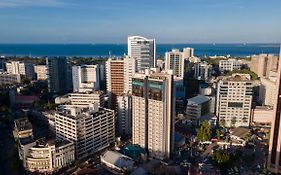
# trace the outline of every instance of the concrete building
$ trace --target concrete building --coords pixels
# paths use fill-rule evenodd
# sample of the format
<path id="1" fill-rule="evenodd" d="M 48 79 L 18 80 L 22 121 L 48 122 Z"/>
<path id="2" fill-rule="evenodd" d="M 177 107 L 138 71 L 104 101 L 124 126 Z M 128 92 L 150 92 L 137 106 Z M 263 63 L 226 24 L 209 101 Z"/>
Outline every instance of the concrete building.
<path id="1" fill-rule="evenodd" d="M 45 65 L 36 65 L 35 64 L 34 69 L 36 75 L 36 79 L 39 80 L 46 80 L 48 78 L 47 73 L 47 66 Z"/>
<path id="2" fill-rule="evenodd" d="M 28 119 L 28 118 L 25 117 L 25 118 L 16 119 L 14 122 L 15 125 L 14 132 L 17 139 L 26 138 L 33 138 L 33 129 L 31 124 Z"/>
<path id="3" fill-rule="evenodd" d="M 184 57 L 185 58 L 190 58 L 194 57 L 194 48 L 191 48 L 187 47 L 189 48 L 185 48 L 183 49 Z"/>
<path id="4" fill-rule="evenodd" d="M 156 48 L 155 39 L 148 39 L 144 37 L 140 36 L 129 36 L 128 39 L 128 56 L 136 60 L 136 71 L 142 71 L 148 68 L 152 68 L 156 66 Z"/>
<path id="5" fill-rule="evenodd" d="M 273 106 L 276 101 L 277 92 L 276 88 L 277 90 L 276 80 L 274 80 L 267 78 L 260 78 L 261 86 L 260 84 L 259 93 L 259 101 L 260 101 L 262 105 L 271 106 Z"/>
<path id="6" fill-rule="evenodd" d="M 269 171 L 276 174 L 280 174 L 281 172 L 281 154 L 280 156 L 281 148 L 281 129 L 280 131 L 281 121 L 280 119 L 281 115 L 281 88 L 280 84 L 281 76 L 281 45 L 280 47 L 280 51 L 278 69 L 277 88 L 276 92 L 277 96 L 276 101 L 274 105 L 273 112 L 273 119 L 270 136 L 269 149 L 268 160 L 267 164 L 268 168 Z"/>
<path id="7" fill-rule="evenodd" d="M 44 138 L 34 140 L 33 133 L 33 129 L 31 124 L 27 118 L 22 118 L 14 121 L 15 125 L 14 133 L 14 137 L 17 142 L 19 157 L 23 164 L 23 166 L 27 171 L 32 172 L 47 173 L 51 173 L 72 163 L 75 159 L 74 145 L 72 142 L 65 140 L 59 141 L 51 140 L 47 140 Z"/>
<path id="8" fill-rule="evenodd" d="M 242 61 L 240 60 L 233 59 L 229 59 L 227 60 L 220 60 L 219 63 L 219 69 L 222 71 L 227 71 L 240 70 L 242 65 Z"/>
<path id="9" fill-rule="evenodd" d="M 101 91 L 91 91 L 93 92 L 77 93 L 69 93 L 69 97 L 68 95 L 69 100 L 69 104 L 77 107 L 81 107 L 88 106 L 90 104 L 96 104 L 100 107 L 104 107 L 104 93 Z"/>
<path id="10" fill-rule="evenodd" d="M 117 130 L 119 135 L 124 136 L 130 136 L 132 132 L 132 99 L 131 95 L 125 94 L 121 96 L 118 96 L 117 99 L 118 108 L 117 113 Z"/>
<path id="11" fill-rule="evenodd" d="M 234 74 L 229 77 L 223 77 L 219 82 L 217 88 L 217 105 L 216 114 L 218 117 L 220 123 L 224 123 L 225 126 L 229 127 L 233 126 L 236 127 L 243 126 L 248 127 L 250 123 L 251 108 L 252 104 L 253 94 L 253 84 L 248 75 L 242 74 Z"/>
<path id="12" fill-rule="evenodd" d="M 18 74 L 11 74 L 4 72 L 2 73 L 0 73 L 0 86 L 13 85 L 21 83 L 21 76 Z"/>
<path id="13" fill-rule="evenodd" d="M 194 67 L 194 78 L 198 80 L 201 80 L 208 81 L 212 74 L 212 65 L 210 65 L 206 62 L 198 62 L 200 63 L 195 63 L 193 69 Z"/>
<path id="14" fill-rule="evenodd" d="M 34 71 L 34 67 L 32 63 L 24 62 L 14 61 L 10 61 L 12 62 L 7 62 L 6 65 L 7 72 L 10 74 L 17 74 L 25 76 L 26 78 L 33 79 L 35 76 Z"/>
<path id="15" fill-rule="evenodd" d="M 79 66 L 73 66 L 72 69 L 72 76 L 73 88 L 73 92 L 84 92 L 88 91 L 99 90 L 100 88 L 100 74 L 99 65 L 83 65 Z"/>
<path id="16" fill-rule="evenodd" d="M 136 71 L 136 62 L 135 58 L 131 58 L 127 56 L 125 56 L 124 61 L 124 93 L 131 93 L 132 91 L 132 77 L 133 75 Z"/>
<path id="17" fill-rule="evenodd" d="M 173 79 L 172 70 L 165 72 L 160 72 L 155 69 L 153 70 L 146 70 L 145 74 L 141 73 L 135 74 L 133 78 L 132 106 L 132 140 L 133 144 L 137 144 L 148 152 L 149 156 L 159 159 L 163 159 L 170 158 L 173 152 L 174 133 L 175 101 L 175 95 Z"/>
<path id="18" fill-rule="evenodd" d="M 109 96 L 109 107 L 113 109 L 116 109 L 117 107 L 117 96 L 121 96 L 124 92 L 124 61 L 122 60 L 118 60 L 108 59 L 108 60 L 106 63 L 106 71 L 107 93 Z"/>
<path id="19" fill-rule="evenodd" d="M 127 172 L 131 172 L 133 169 L 134 165 L 134 161 L 129 157 L 118 152 L 111 151 L 107 151 L 102 155 L 100 156 L 101 164 L 108 170 L 114 174 L 123 174 Z"/>
<path id="20" fill-rule="evenodd" d="M 98 107 L 97 105 L 90 105 L 86 108 L 70 107 L 61 107 L 59 111 L 55 114 L 55 118 L 56 136 L 57 140 L 63 140 L 67 139 L 75 143 L 75 148 L 76 158 L 81 159 L 86 157 L 108 147 L 114 142 L 115 138 L 115 132 L 114 111 L 107 109 Z"/>
<path id="21" fill-rule="evenodd" d="M 47 73 L 48 79 L 48 89 L 50 93 L 61 94 L 65 93 L 69 91 L 72 91 L 72 79 L 71 72 L 68 65 L 67 58 L 63 57 L 51 57 L 46 59 L 47 67 L 48 75 Z"/>
<path id="22" fill-rule="evenodd" d="M 188 99 L 188 101 L 186 109 L 186 114 L 187 116 L 192 122 L 197 124 L 201 116 L 205 115 L 210 113 L 209 108 L 209 103 L 210 99 L 207 97 L 203 95 L 198 95 L 192 98 Z"/>
<path id="23" fill-rule="evenodd" d="M 277 70 L 278 62 L 278 57 L 273 55 L 274 54 L 261 54 L 259 55 L 252 55 L 251 58 L 250 69 L 260 77 L 267 77 L 269 76 L 269 72 L 273 70 L 275 71 Z"/>
<path id="24" fill-rule="evenodd" d="M 165 53 L 165 70 L 169 70 L 170 69 L 174 71 L 174 75 L 177 77 L 183 78 L 184 76 L 185 69 L 186 55 L 190 55 L 184 52 L 180 52 L 180 50 L 178 49 L 172 49 L 172 51 L 168 52 Z"/>
<path id="25" fill-rule="evenodd" d="M 270 126 L 272 122 L 274 114 L 273 113 L 273 108 L 270 106 L 256 106 L 256 107 L 252 109 L 251 118 L 251 123 L 255 125 L 266 125 Z"/>

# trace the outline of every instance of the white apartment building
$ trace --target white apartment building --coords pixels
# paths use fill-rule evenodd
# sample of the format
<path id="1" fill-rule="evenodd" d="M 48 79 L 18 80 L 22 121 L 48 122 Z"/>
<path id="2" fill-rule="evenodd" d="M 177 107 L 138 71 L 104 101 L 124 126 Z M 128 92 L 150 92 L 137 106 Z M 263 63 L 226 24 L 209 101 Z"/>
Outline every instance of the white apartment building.
<path id="1" fill-rule="evenodd" d="M 262 104 L 263 105 L 270 106 L 274 106 L 275 101 L 276 103 L 277 91 L 277 87 L 276 80 L 265 78 L 260 78 L 261 86 L 260 84 L 259 93 L 259 99 Z"/>
<path id="2" fill-rule="evenodd" d="M 32 63 L 23 62 L 15 61 L 10 61 L 12 62 L 7 62 L 6 65 L 6 69 L 9 74 L 17 74 L 22 75 L 28 78 L 34 78 L 34 67 Z"/>
<path id="3" fill-rule="evenodd" d="M 45 65 L 35 65 L 34 68 L 34 70 L 36 74 L 37 80 L 46 80 L 48 78 L 47 75 L 48 71 L 47 73 L 47 66 Z"/>
<path id="4" fill-rule="evenodd" d="M 55 117 L 56 137 L 58 140 L 65 139 L 69 140 L 75 143 L 75 148 L 76 158 L 80 159 L 84 158 L 101 150 L 108 147 L 114 142 L 115 136 L 115 132 L 114 111 L 107 109 L 98 107 L 97 105 L 90 105 L 86 108 L 72 107 L 62 107 L 61 110 L 56 113 Z"/>
<path id="5" fill-rule="evenodd" d="M 119 96 L 117 98 L 117 102 L 118 106 L 117 113 L 117 123 L 118 129 L 117 127 L 118 133 L 118 134 L 122 136 L 126 136 L 131 135 L 132 131 L 132 99 L 131 95 L 125 94 L 121 96 Z"/>
<path id="6" fill-rule="evenodd" d="M 251 110 L 253 95 L 253 82 L 249 79 L 249 75 L 245 74 L 234 74 L 230 77 L 223 77 L 219 82 L 217 88 L 217 104 L 216 115 L 218 116 L 220 123 L 224 123 L 225 126 L 229 127 L 233 126 L 236 127 L 243 126 L 248 127 L 250 123 Z"/>
<path id="7" fill-rule="evenodd" d="M 200 63 L 195 63 L 193 69 L 194 67 L 194 78 L 198 80 L 205 80 L 205 81 L 209 79 L 211 77 L 212 73 L 212 65 L 210 65 L 206 62 L 198 62 Z"/>
<path id="8" fill-rule="evenodd" d="M 148 39 L 144 37 L 140 36 L 129 36 L 128 39 L 128 55 L 130 58 L 134 58 L 136 61 L 137 72 L 138 71 L 142 71 L 148 68 L 152 68 L 156 66 L 156 52 L 155 39 Z"/>
<path id="9" fill-rule="evenodd" d="M 190 54 L 190 50 L 186 50 L 187 52 L 188 53 L 182 52 L 178 49 L 172 49 L 172 51 L 168 52 L 165 53 L 165 70 L 169 70 L 170 69 L 174 71 L 174 75 L 177 77 L 183 78 L 184 76 L 185 66 L 185 62 L 186 58 L 190 58 L 188 57 Z"/>
<path id="10" fill-rule="evenodd" d="M 231 59 L 227 59 L 229 60 L 220 60 L 219 63 L 219 69 L 222 71 L 232 71 L 236 69 L 239 70 L 241 69 L 242 64 L 241 60 Z"/>
<path id="11" fill-rule="evenodd" d="M 184 56 L 182 57 L 186 58 L 190 58 L 194 57 L 194 48 L 190 48 L 188 47 L 183 49 Z"/>
<path id="12" fill-rule="evenodd" d="M 162 160 L 170 157 L 173 152 L 174 132 L 175 99 L 174 97 L 175 95 L 173 85 L 173 77 L 172 70 L 165 72 L 155 72 L 148 70 L 146 70 L 145 74 L 137 73 L 133 78 L 132 106 L 132 140 L 133 144 L 138 144 L 148 152 L 149 156 Z"/>
<path id="13" fill-rule="evenodd" d="M 99 90 L 100 88 L 100 74 L 99 65 L 83 65 L 79 66 L 73 66 L 72 69 L 72 74 L 73 88 L 73 92 L 82 92 L 95 90 Z"/>
<path id="14" fill-rule="evenodd" d="M 125 56 L 123 60 L 124 60 L 124 93 L 131 93 L 132 91 L 132 77 L 133 75 L 136 71 L 136 62 L 135 58 L 131 58 L 127 56 Z"/>
<path id="15" fill-rule="evenodd" d="M 9 85 L 14 85 L 20 83 L 21 83 L 21 78 L 19 74 L 11 74 L 4 72 L 5 73 L 0 73 L 0 86 Z"/>

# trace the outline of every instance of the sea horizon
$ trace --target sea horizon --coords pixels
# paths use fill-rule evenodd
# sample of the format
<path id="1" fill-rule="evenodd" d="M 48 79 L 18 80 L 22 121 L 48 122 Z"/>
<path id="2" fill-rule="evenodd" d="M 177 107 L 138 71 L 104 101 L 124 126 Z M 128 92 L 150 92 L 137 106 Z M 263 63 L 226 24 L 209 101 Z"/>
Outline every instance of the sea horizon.
<path id="1" fill-rule="evenodd" d="M 92 43 L 4 43 L 0 43 L 0 56 L 29 56 L 38 57 L 51 56 L 82 57 L 106 57 L 113 56 L 120 57 L 127 53 L 127 43 L 107 43 L 109 44 L 103 43 L 98 44 Z M 236 57 L 244 57 L 256 54 L 260 54 L 262 53 L 269 54 L 273 54 L 277 55 L 279 52 L 279 48 L 280 44 L 276 43 L 181 43 L 158 43 L 156 46 L 156 50 L 157 56 L 163 56 L 165 52 L 170 51 L 173 49 L 177 49 L 181 50 L 186 47 L 190 47 L 194 48 L 195 55 L 200 57 L 207 56 L 224 56 L 228 55 Z"/>

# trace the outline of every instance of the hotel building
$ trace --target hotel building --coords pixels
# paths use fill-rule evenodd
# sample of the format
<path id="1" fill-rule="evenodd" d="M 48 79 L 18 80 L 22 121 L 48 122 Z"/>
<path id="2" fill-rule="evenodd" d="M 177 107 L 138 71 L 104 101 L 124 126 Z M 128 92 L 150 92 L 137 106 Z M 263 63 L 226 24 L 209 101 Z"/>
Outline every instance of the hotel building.
<path id="1" fill-rule="evenodd" d="M 137 144 L 143 148 L 148 152 L 149 156 L 159 159 L 164 160 L 162 159 L 170 158 L 173 152 L 174 132 L 175 101 L 174 92 L 173 81 L 173 77 L 172 70 L 165 72 L 160 72 L 154 69 L 154 71 L 150 70 L 146 70 L 145 74 L 139 73 L 135 74 L 133 78 L 133 82 L 132 101 L 132 140 L 133 144 Z"/>

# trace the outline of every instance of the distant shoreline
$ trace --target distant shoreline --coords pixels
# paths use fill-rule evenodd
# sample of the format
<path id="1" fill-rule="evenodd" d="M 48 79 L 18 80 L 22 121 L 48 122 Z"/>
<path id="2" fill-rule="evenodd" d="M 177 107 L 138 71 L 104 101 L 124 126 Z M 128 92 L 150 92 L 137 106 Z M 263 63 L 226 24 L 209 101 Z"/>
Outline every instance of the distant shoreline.
<path id="1" fill-rule="evenodd" d="M 85 57 L 107 57 L 112 56 L 121 57 L 127 53 L 127 44 L 78 44 L 72 43 L 74 44 L 0 44 L 0 56 L 26 56 L 39 57 L 48 56 Z M 200 44 L 196 43 L 194 44 L 157 44 L 156 49 L 157 56 L 163 56 L 165 52 L 169 51 L 174 48 L 180 49 L 181 50 L 186 47 L 191 47 L 195 49 L 195 55 L 200 57 L 217 55 L 218 56 L 224 56 L 228 55 L 236 57 L 243 57 L 255 54 L 260 54 L 262 53 L 279 55 L 279 44 L 273 43 L 251 43 L 247 44 L 239 43 L 231 44 L 233 43 L 226 44 L 214 43 Z"/>

